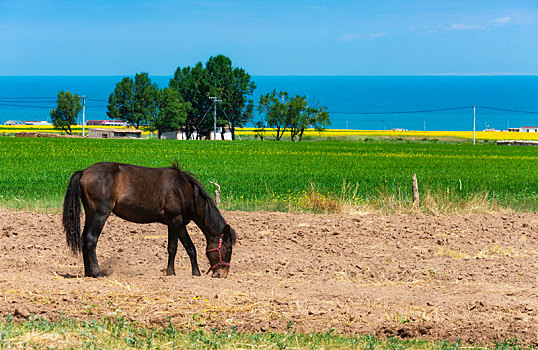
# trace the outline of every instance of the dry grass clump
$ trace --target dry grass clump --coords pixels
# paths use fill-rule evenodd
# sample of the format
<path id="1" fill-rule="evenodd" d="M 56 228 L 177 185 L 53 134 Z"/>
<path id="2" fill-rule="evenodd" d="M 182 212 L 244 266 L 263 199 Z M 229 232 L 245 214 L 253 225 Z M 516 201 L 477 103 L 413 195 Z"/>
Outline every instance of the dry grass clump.
<path id="1" fill-rule="evenodd" d="M 10 339 L 6 339 L 6 343 L 10 343 L 19 348 L 33 348 L 60 349 L 78 347 L 81 345 L 82 341 L 80 336 L 74 332 L 56 332 L 32 330 L 33 331 L 26 332 Z"/>
<path id="2" fill-rule="evenodd" d="M 357 197 L 358 185 L 348 184 L 344 181 L 339 194 L 324 194 L 319 191 L 319 187 L 312 183 L 309 191 L 299 198 L 295 206 L 290 206 L 290 210 L 306 211 L 328 213 L 344 213 L 348 214 L 363 213 L 395 214 L 404 213 L 421 213 L 437 215 L 442 214 L 463 214 L 496 212 L 508 210 L 501 207 L 495 199 L 490 197 L 487 191 L 480 192 L 471 196 L 461 197 L 452 194 L 449 189 L 445 191 L 431 191 L 427 188 L 420 199 L 420 205 L 415 205 L 410 195 L 399 188 L 392 193 L 380 191 L 376 197 L 368 199 Z"/>
<path id="3" fill-rule="evenodd" d="M 427 189 L 426 191 L 421 209 L 427 212 L 434 214 L 452 213 L 457 214 L 480 213 L 486 213 L 496 211 L 503 211 L 494 198 L 490 198 L 488 191 L 481 192 L 462 198 L 456 198 L 451 195 L 449 190 L 445 191 L 439 191 L 433 192 Z"/>
<path id="4" fill-rule="evenodd" d="M 316 186 L 314 182 L 310 182 L 310 190 L 298 198 L 297 205 L 297 209 L 304 211 L 309 211 L 329 213 L 339 213 L 343 211 L 343 206 L 345 203 L 343 194 L 337 197 L 327 194 L 327 195 L 322 194 L 319 190 L 319 186 Z"/>

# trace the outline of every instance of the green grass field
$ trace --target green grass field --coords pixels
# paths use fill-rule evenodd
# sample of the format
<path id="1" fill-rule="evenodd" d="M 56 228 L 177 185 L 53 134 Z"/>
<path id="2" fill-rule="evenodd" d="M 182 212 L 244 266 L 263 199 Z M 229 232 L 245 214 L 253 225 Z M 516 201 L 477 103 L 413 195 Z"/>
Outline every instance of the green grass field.
<path id="1" fill-rule="evenodd" d="M 488 144 L 472 145 L 468 143 L 441 143 L 324 141 L 306 142 L 243 141 L 227 142 L 161 140 L 112 140 L 65 138 L 24 138 L 0 137 L 0 203 L 6 207 L 60 208 L 70 175 L 75 171 L 101 161 L 123 162 L 153 167 L 163 167 L 178 159 L 183 168 L 196 174 L 210 193 L 215 189 L 208 181 L 214 181 L 222 185 L 223 208 L 230 209 L 316 210 L 312 205 L 312 197 L 321 202 L 327 199 L 341 200 L 353 205 L 374 204 L 387 207 L 410 203 L 412 199 L 412 174 L 417 173 L 422 198 L 429 193 L 453 202 L 463 201 L 480 196 L 504 206 L 521 210 L 538 210 L 538 150 L 533 147 L 511 147 Z"/>
<path id="2" fill-rule="evenodd" d="M 232 329 L 207 331 L 202 330 L 180 331 L 171 324 L 167 327 L 158 329 L 141 326 L 134 322 L 118 317 L 111 317 L 99 322 L 95 321 L 80 321 L 69 319 L 50 322 L 35 316 L 24 322 L 16 322 L 8 314 L 0 323 L 0 349 L 17 349 L 21 348 L 44 349 L 56 348 L 69 349 L 235 349 L 389 349 L 397 350 L 412 349 L 437 349 L 441 350 L 458 349 L 486 349 L 478 345 L 462 347 L 460 343 L 453 343 L 445 341 L 429 341 L 417 339 L 405 340 L 397 338 L 378 339 L 369 335 L 343 336 L 330 332 L 321 334 L 273 333 L 241 333 Z M 488 349 L 507 350 L 535 349 L 531 347 L 522 346 L 517 339 L 512 339 L 496 343 L 494 347 Z"/>

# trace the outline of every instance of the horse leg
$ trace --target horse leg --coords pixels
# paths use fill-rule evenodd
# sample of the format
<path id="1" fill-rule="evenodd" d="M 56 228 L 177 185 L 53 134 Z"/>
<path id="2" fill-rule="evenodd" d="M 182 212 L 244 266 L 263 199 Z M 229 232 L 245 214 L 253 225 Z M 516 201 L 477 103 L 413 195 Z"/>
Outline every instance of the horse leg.
<path id="1" fill-rule="evenodd" d="M 177 250 L 178 243 L 179 229 L 170 224 L 168 227 L 168 263 L 166 273 L 168 275 L 175 275 L 175 267 L 174 267 Z"/>
<path id="2" fill-rule="evenodd" d="M 82 235 L 82 248 L 85 276 L 90 277 L 98 277 L 100 272 L 96 255 L 96 247 L 98 240 L 108 216 L 109 215 L 97 214 L 89 215 L 88 214 Z"/>
<path id="3" fill-rule="evenodd" d="M 189 256 L 191 264 L 192 270 L 192 276 L 201 276 L 197 261 L 196 249 L 188 233 L 185 225 L 181 225 L 179 232 L 179 238 L 186 251 Z"/>

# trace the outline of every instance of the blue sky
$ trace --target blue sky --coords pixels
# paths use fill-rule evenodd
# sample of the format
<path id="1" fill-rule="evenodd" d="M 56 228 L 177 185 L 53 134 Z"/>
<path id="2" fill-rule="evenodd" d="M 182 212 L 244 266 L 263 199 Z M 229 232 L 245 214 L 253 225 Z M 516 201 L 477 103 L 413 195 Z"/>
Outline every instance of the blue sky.
<path id="1" fill-rule="evenodd" d="M 211 55 L 224 54 L 231 58 L 235 66 L 244 67 L 251 75 L 341 75 L 490 74 L 507 73 L 538 74 L 538 1 L 461 0 L 431 1 L 418 0 L 378 1 L 365 0 L 351 1 L 170 1 L 114 1 L 0 0 L 0 75 L 131 75 L 142 70 L 154 75 L 171 75 L 178 66 L 194 65 L 198 61 L 205 62 Z"/>

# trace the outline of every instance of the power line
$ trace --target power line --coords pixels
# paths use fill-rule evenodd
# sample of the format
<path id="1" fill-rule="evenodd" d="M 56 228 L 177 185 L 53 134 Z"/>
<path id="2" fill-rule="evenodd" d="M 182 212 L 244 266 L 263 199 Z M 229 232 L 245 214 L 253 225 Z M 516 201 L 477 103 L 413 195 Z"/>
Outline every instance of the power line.
<path id="1" fill-rule="evenodd" d="M 54 107 L 52 106 L 44 106 L 26 105 L 20 105 L 16 104 L 4 103 L 0 102 L 0 105 L 3 106 L 17 107 L 26 108 L 38 108 L 49 109 Z"/>
<path id="2" fill-rule="evenodd" d="M 30 101 L 26 100 L 14 100 L 0 99 L 0 102 L 5 103 L 30 103 L 28 104 L 35 103 L 52 102 L 56 102 L 56 100 L 34 100 Z"/>
<path id="3" fill-rule="evenodd" d="M 538 114 L 538 111 L 528 111 L 509 109 L 501 108 L 482 106 L 477 106 L 478 108 L 482 108 L 484 109 L 502 111 L 518 113 L 533 114 Z"/>
<path id="4" fill-rule="evenodd" d="M 203 117 L 198 124 L 195 129 L 198 130 L 198 129 L 205 118 L 213 106 L 216 102 L 214 100 L 213 102 L 206 112 Z"/>
<path id="5" fill-rule="evenodd" d="M 421 113 L 438 112 L 443 111 L 458 110 L 472 108 L 472 106 L 465 106 L 461 107 L 454 107 L 450 108 L 434 109 L 421 110 L 405 111 L 397 111 L 375 112 L 333 112 L 329 111 L 329 113 L 337 114 L 364 115 L 368 115 L 391 114 L 408 114 Z"/>
<path id="6" fill-rule="evenodd" d="M 41 99 L 51 99 L 56 100 L 57 97 L 0 97 L 0 99 L 5 100 L 5 99 L 12 100 L 24 100 Z"/>
<path id="7" fill-rule="evenodd" d="M 12 107 L 49 109 L 54 107 L 53 105 L 49 106 L 38 105 L 34 105 L 34 103 L 53 103 L 57 101 L 55 97 L 0 97 L 0 106 Z M 356 115 L 385 115 L 430 113 L 468 109 L 472 109 L 474 106 L 461 106 L 459 107 L 454 107 L 430 109 L 399 111 L 381 111 L 377 112 L 369 111 L 357 111 L 353 112 L 335 111 L 328 111 L 333 114 Z M 492 107 L 488 106 L 476 106 L 477 109 L 483 109 L 495 111 L 528 114 L 538 114 L 538 111 L 519 110 L 517 109 Z M 101 102 L 108 102 L 107 100 L 101 99 L 95 99 L 87 98 L 86 101 Z M 96 106 L 86 106 L 89 108 L 105 108 L 108 106 L 102 105 Z M 361 121 L 376 121 L 372 120 L 362 119 Z M 202 120 L 205 118 L 205 114 Z"/>

